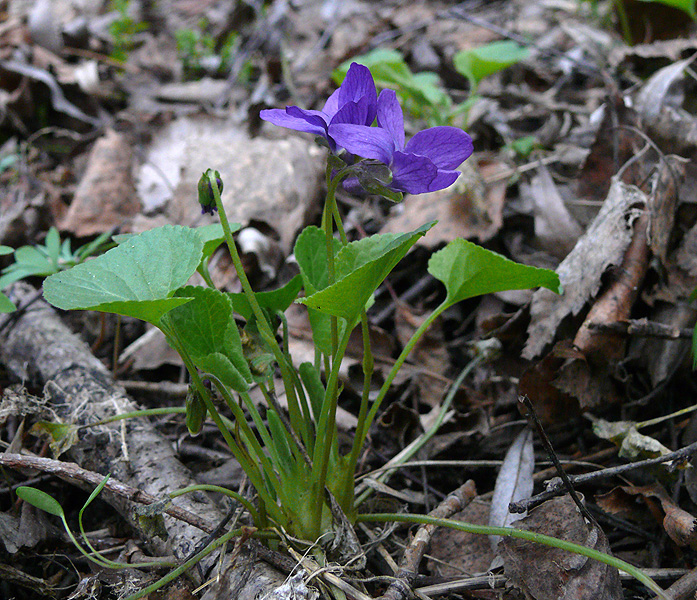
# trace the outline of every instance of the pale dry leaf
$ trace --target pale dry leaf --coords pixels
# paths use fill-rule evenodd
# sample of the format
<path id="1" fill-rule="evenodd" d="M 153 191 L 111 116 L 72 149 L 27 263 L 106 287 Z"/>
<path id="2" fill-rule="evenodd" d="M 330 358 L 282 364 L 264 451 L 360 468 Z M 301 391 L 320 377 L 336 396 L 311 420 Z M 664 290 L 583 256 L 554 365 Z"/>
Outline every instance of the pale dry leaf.
<path id="1" fill-rule="evenodd" d="M 582 233 L 582 229 L 570 214 L 548 170 L 544 165 L 540 165 L 537 173 L 531 178 L 530 183 L 521 186 L 521 193 L 527 195 L 532 199 L 534 208 L 534 225 L 535 235 L 543 248 L 558 258 L 562 259 L 572 250 Z"/>
<path id="2" fill-rule="evenodd" d="M 691 58 L 673 63 L 659 70 L 651 76 L 647 82 L 642 86 L 636 96 L 636 110 L 647 124 L 653 124 L 658 118 L 662 109 L 666 104 L 669 93 L 674 85 L 683 77 L 685 70 L 693 61 L 697 55 L 693 55 Z"/>
<path id="3" fill-rule="evenodd" d="M 318 199 L 324 177 L 324 153 L 312 140 L 291 134 L 281 139 L 251 138 L 240 128 L 222 120 L 200 117 L 177 119 L 156 133 L 138 177 L 138 191 L 147 212 L 162 208 L 170 221 L 189 226 L 203 224 L 211 219 L 202 216 L 197 199 L 197 185 L 202 173 L 209 168 L 219 170 L 224 185 L 222 199 L 229 221 L 240 223 L 245 227 L 250 223 L 279 242 L 284 255 L 289 256 L 298 231 L 308 224 L 319 209 Z"/>
<path id="4" fill-rule="evenodd" d="M 522 356 L 529 359 L 538 356 L 553 339 L 562 320 L 568 316 L 577 315 L 583 308 L 588 300 L 595 296 L 600 288 L 602 275 L 609 266 L 620 264 L 632 236 L 632 222 L 639 212 L 635 207 L 645 205 L 647 200 L 645 194 L 635 186 L 627 185 L 614 176 L 607 198 L 598 214 L 569 255 L 562 261 L 557 270 L 564 291 L 561 296 L 543 288 L 535 292 L 531 304 L 531 320 L 528 330 L 528 340 Z"/>
<path id="5" fill-rule="evenodd" d="M 532 495 L 534 485 L 533 476 L 535 463 L 533 449 L 533 440 L 532 431 L 526 427 L 515 439 L 506 454 L 497 478 L 494 490 L 489 518 L 489 525 L 500 527 L 510 526 L 514 522 L 524 517 L 526 513 L 510 513 L 508 504 L 528 498 Z M 501 536 L 489 536 L 491 545 L 494 550 L 501 539 Z"/>

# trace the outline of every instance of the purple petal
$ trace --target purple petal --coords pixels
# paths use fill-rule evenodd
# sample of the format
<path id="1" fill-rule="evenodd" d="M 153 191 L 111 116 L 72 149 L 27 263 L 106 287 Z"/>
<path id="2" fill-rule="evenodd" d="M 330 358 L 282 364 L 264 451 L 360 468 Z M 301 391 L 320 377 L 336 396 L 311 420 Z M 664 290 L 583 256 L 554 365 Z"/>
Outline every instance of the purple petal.
<path id="1" fill-rule="evenodd" d="M 436 177 L 432 180 L 428 186 L 428 191 L 430 192 L 444 189 L 450 187 L 457 179 L 461 173 L 460 171 L 448 170 L 438 170 Z"/>
<path id="2" fill-rule="evenodd" d="M 430 184 L 438 176 L 438 169 L 427 157 L 404 153 L 405 152 L 394 152 L 391 167 L 393 178 L 392 183 L 388 186 L 392 189 L 413 194 L 418 194 L 431 191 Z"/>
<path id="3" fill-rule="evenodd" d="M 321 117 L 312 115 L 307 116 L 303 114 L 299 115 L 295 111 L 300 111 L 298 107 L 287 107 L 287 110 L 279 109 L 260 110 L 260 118 L 278 126 L 326 137 L 326 125 L 324 121 Z M 296 109 L 292 112 L 291 109 Z"/>
<path id="4" fill-rule="evenodd" d="M 322 110 L 329 118 L 333 117 L 339 109 L 339 99 L 340 89 L 336 89 L 330 96 L 327 100 Z"/>
<path id="5" fill-rule="evenodd" d="M 355 102 L 351 101 L 342 106 L 330 121 L 330 125 L 342 123 L 348 123 L 352 124 L 370 126 L 375 117 L 375 107 L 371 107 L 369 99 L 364 97 Z"/>
<path id="6" fill-rule="evenodd" d="M 393 90 L 386 89 L 381 92 L 377 102 L 377 120 L 378 126 L 388 131 L 395 143 L 395 147 L 400 151 L 404 149 L 405 139 L 403 114 L 395 93 Z"/>
<path id="7" fill-rule="evenodd" d="M 329 134 L 339 146 L 344 148 L 351 153 L 367 159 L 374 159 L 389 165 L 394 149 L 394 145 L 390 134 L 381 128 L 345 123 L 329 125 Z"/>
<path id="8" fill-rule="evenodd" d="M 372 75 L 367 67 L 356 63 L 352 63 L 340 88 L 338 99 L 339 108 L 348 102 L 356 102 L 363 97 L 367 97 L 373 111 L 376 110 L 377 102 L 377 94 L 374 81 Z M 375 117 L 374 111 L 369 125 Z"/>
<path id="9" fill-rule="evenodd" d="M 439 169 L 452 170 L 456 168 L 473 153 L 473 144 L 469 135 L 458 128 L 445 126 L 438 126 L 418 132 L 406 145 L 405 152 L 428 157 Z"/>

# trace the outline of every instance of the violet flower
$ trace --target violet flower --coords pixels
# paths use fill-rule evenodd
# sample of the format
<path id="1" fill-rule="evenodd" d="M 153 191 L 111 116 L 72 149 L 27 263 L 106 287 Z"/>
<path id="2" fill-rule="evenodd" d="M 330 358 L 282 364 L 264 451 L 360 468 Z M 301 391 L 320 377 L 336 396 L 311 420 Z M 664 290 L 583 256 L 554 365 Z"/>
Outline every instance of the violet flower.
<path id="1" fill-rule="evenodd" d="M 377 119 L 378 127 L 346 122 L 335 124 L 332 129 L 332 135 L 337 145 L 342 147 L 352 154 L 382 162 L 389 167 L 393 179 L 389 182 L 380 182 L 392 191 L 416 194 L 435 191 L 449 187 L 461 173 L 456 168 L 473 153 L 473 144 L 469 135 L 458 128 L 445 126 L 435 127 L 418 132 L 405 144 L 403 113 L 394 91 L 386 89 L 381 92 L 377 102 Z"/>
<path id="2" fill-rule="evenodd" d="M 322 110 L 307 110 L 294 106 L 289 106 L 284 109 L 275 109 L 263 110 L 259 113 L 261 118 L 275 125 L 313 134 L 326 140 L 332 152 L 336 153 L 342 148 L 336 142 L 332 133 L 337 124 L 353 124 L 368 127 L 374 122 L 377 110 L 377 94 L 373 78 L 368 68 L 356 63 L 352 63 L 342 84 L 327 100 Z"/>

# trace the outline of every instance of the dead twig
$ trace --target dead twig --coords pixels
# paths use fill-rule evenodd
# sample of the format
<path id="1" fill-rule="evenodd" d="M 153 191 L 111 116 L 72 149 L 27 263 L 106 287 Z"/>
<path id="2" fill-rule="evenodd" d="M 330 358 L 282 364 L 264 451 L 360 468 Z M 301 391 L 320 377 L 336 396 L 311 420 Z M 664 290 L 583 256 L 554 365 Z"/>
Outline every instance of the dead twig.
<path id="1" fill-rule="evenodd" d="M 7 454 L 0 454 L 0 465 L 20 471 L 26 469 L 31 469 L 52 474 L 73 484 L 86 484 L 97 487 L 105 477 L 98 473 L 84 469 L 75 463 L 19 454 Z M 162 499 L 114 479 L 110 477 L 103 490 L 105 494 L 109 493 L 136 503 L 147 505 L 161 501 Z M 163 511 L 172 517 L 189 524 L 207 533 L 211 533 L 216 529 L 214 525 L 185 509 L 172 505 Z"/>
<path id="2" fill-rule="evenodd" d="M 425 553 L 436 528 L 434 525 L 421 525 L 405 551 L 394 580 L 380 600 L 399 600 L 410 597 L 411 587 L 417 577 L 419 565 Z M 436 518 L 448 518 L 464 509 L 476 496 L 476 489 L 473 481 L 469 480 L 448 496 L 442 503 L 428 514 Z"/>
<path id="3" fill-rule="evenodd" d="M 618 475 L 625 472 L 676 460 L 681 460 L 689 457 L 697 452 L 697 441 L 679 450 L 654 458 L 604 469 L 594 472 L 569 477 L 572 484 L 577 485 Z M 522 513 L 536 506 L 549 499 L 559 495 L 566 489 L 564 484 L 559 480 L 550 485 L 547 490 L 530 498 L 509 504 L 509 512 Z"/>

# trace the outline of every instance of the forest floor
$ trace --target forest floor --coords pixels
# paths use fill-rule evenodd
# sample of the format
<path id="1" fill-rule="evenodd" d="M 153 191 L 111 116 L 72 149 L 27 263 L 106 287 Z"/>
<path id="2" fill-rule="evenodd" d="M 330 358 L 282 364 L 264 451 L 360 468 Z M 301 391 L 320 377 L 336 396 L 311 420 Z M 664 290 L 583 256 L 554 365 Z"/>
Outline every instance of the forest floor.
<path id="1" fill-rule="evenodd" d="M 0 288 L 19 309 L 0 316 L 0 599 L 125 598 L 172 568 L 110 570 L 84 559 L 64 532 L 59 519 L 17 499 L 18 486 L 34 486 L 58 499 L 74 532 L 86 498 L 109 472 L 113 478 L 83 513 L 87 537 L 106 557 L 130 564 L 165 557 L 178 566 L 229 515 L 242 524 L 247 517 L 219 495 L 192 494 L 166 505 L 163 536 L 147 527 L 142 508 L 192 484 L 220 485 L 249 495 L 242 471 L 211 422 L 193 439 L 180 412 L 95 426 L 96 422 L 134 409 L 183 407 L 188 387 L 182 361 L 157 332 L 136 319 L 99 313 L 55 311 L 41 299 L 42 280 L 57 265 L 84 258 L 79 250 L 103 234 L 141 232 L 170 223 L 193 226 L 216 222 L 197 203 L 197 180 L 208 167 L 220 171 L 229 220 L 242 226 L 236 238 L 255 291 L 275 290 L 299 272 L 292 248 L 302 227 L 319 223 L 327 154 L 309 136 L 274 127 L 259 118 L 259 110 L 293 105 L 319 110 L 353 59 L 369 65 L 379 88 L 395 88 L 404 107 L 407 137 L 426 127 L 448 125 L 467 130 L 475 146 L 456 183 L 445 190 L 407 197 L 399 204 L 340 191 L 337 199 L 349 239 L 413 230 L 430 221 L 439 221 L 379 288 L 368 314 L 377 385 L 382 382 L 406 342 L 445 293 L 426 268 L 433 252 L 462 237 L 520 263 L 556 270 L 565 291 L 505 291 L 464 301 L 446 310 L 416 347 L 393 384 L 359 462 L 358 490 L 369 497 L 366 511 L 434 514 L 482 525 L 509 525 L 587 545 L 639 566 L 675 599 L 693 598 L 697 587 L 697 471 L 689 462 L 697 436 L 692 340 L 697 314 L 690 296 L 697 287 L 697 77 L 691 61 L 697 52 L 697 25 L 685 12 L 658 3 L 497 0 L 492 2 L 325 0 L 35 0 L 0 0 L 0 245 L 23 251 L 0 254 Z M 241 538 L 228 544 L 226 557 L 212 555 L 149 598 L 378 598 L 480 598 L 654 598 L 641 583 L 610 566 L 543 545 L 443 529 L 416 532 L 416 526 L 362 524 L 356 527 L 366 566 L 337 564 L 322 572 L 302 555 Z M 342 442 L 351 442 L 361 396 L 361 336 L 351 341 L 341 374 L 343 388 L 337 422 Z M 286 311 L 290 352 L 297 363 L 315 358 L 306 308 L 296 304 Z M 222 246 L 211 259 L 210 275 L 220 290 L 241 291 L 229 254 Z M 551 460 L 554 455 L 574 481 L 578 507 Z M 422 447 L 397 468 L 394 456 L 421 440 Z M 512 501 L 520 501 L 523 515 L 508 512 Z M 465 368 L 465 380 L 447 395 Z"/>

